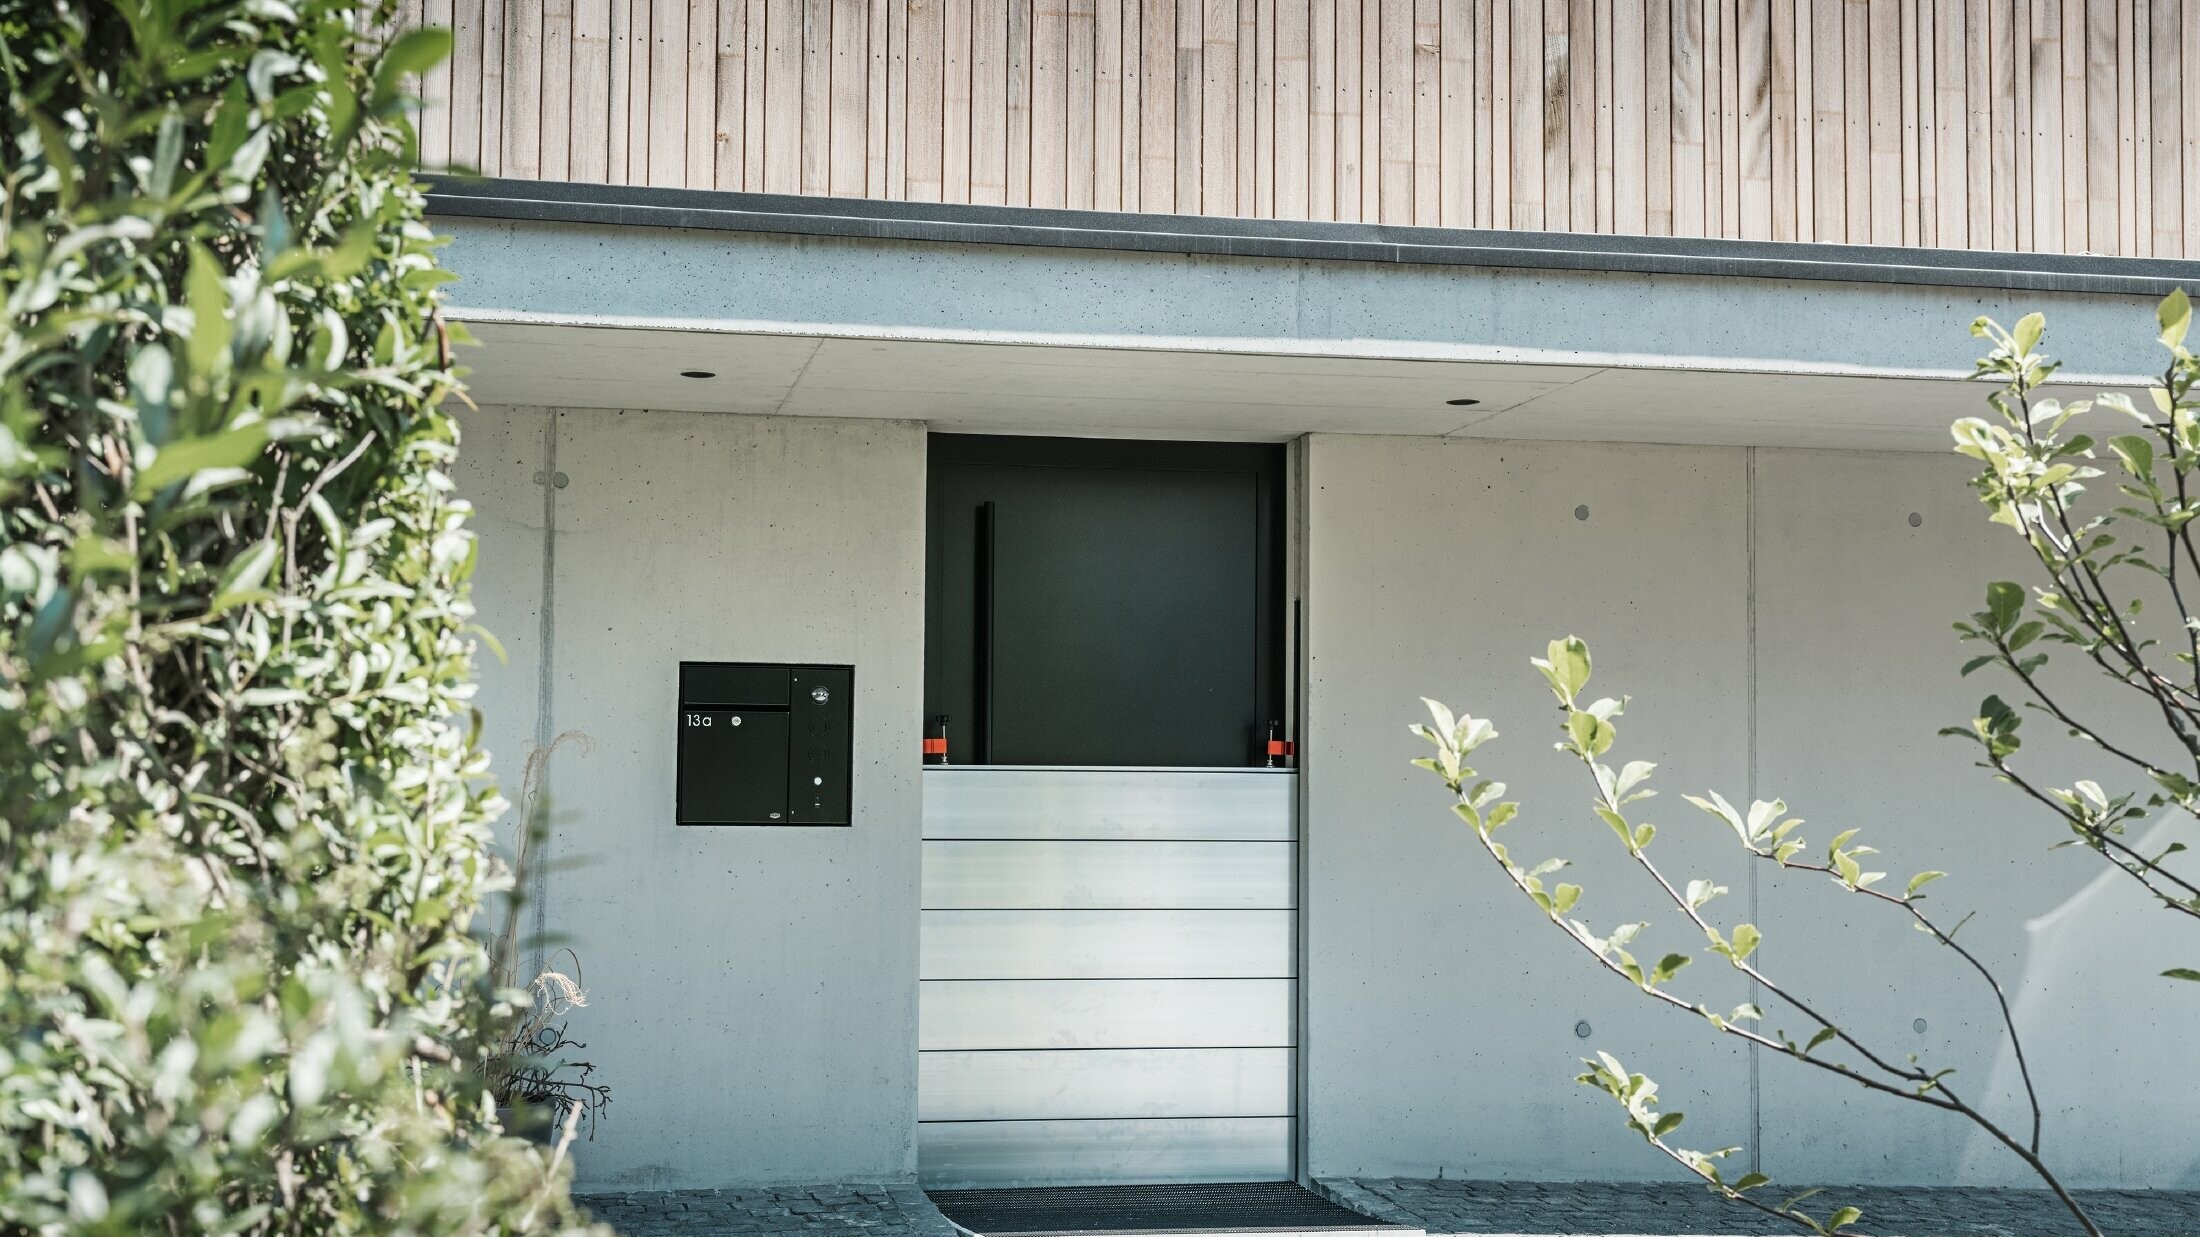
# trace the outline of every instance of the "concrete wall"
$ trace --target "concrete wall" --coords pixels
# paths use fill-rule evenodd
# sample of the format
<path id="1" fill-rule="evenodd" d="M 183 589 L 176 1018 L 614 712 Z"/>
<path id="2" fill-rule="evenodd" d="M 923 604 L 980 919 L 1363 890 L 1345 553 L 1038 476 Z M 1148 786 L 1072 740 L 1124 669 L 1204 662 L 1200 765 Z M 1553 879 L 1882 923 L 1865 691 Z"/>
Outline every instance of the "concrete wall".
<path id="1" fill-rule="evenodd" d="M 1784 1181 L 2034 1183 L 2012 1156 L 1965 1125 L 1723 1046 L 1699 1020 L 1651 1005 L 1540 920 L 1448 813 L 1440 785 L 1404 763 L 1424 746 L 1403 732 L 1424 693 L 1497 720 L 1502 734 L 1480 764 L 1525 804 L 1508 838 L 1517 858 L 1574 857 L 1587 921 L 1605 928 L 1653 909 L 1608 830 L 1588 813 L 1585 775 L 1555 751 L 1551 698 L 1526 661 L 1553 635 L 1580 633 L 1597 653 L 1597 690 L 1634 696 L 1613 758 L 1658 760 L 1664 798 L 1642 806 L 1662 830 L 1654 852 L 1670 874 L 1712 876 L 1731 887 L 1714 918 L 1764 927 L 1763 965 L 1822 999 L 1873 1044 L 1951 1067 L 1964 1097 L 2025 1125 L 2011 1056 L 1990 992 L 1900 918 L 1813 879 L 1747 874 L 1724 830 L 1678 798 L 1685 791 L 1786 797 L 1816 841 L 1858 825 L 1893 873 L 1946 869 L 1932 903 L 1948 920 L 1978 910 L 1963 936 L 2009 985 L 2047 1114 L 2046 1152 L 2073 1184 L 2138 1186 L 2200 1185 L 2200 1110 L 2154 1092 L 2192 1093 L 2174 1059 L 2192 1023 L 2191 995 L 2155 974 L 2190 957 L 2189 942 L 2084 851 L 2052 851 L 2054 823 L 1975 769 L 1962 745 L 1933 735 L 2002 684 L 1956 677 L 1965 656 L 1947 624 L 1978 607 L 1988 578 L 2023 578 L 2016 545 L 1985 523 L 1953 456 L 1316 437 L 1308 442 L 1307 1074 L 1310 1172 L 1558 1179 L 1668 1177 L 1672 1170 L 1624 1129 L 1610 1099 L 1571 1084 L 1576 1058 L 1601 1047 L 1660 1080 L 1669 1106 L 1689 1113 L 1683 1145 L 1760 1144 L 1762 1168 Z M 1702 955 L 1675 986 L 1718 1006 L 1742 999 L 1722 962 Z M 1637 952 L 1700 951 L 1701 941 L 1665 913 Z M 2053 775 L 2126 780 L 2067 751 L 2043 758 Z M 2105 689 L 2079 688 L 2079 698 L 2131 720 Z"/>
<path id="2" fill-rule="evenodd" d="M 1934 902 L 1951 917 L 1979 909 L 1965 936 L 2010 984 L 2047 1111 L 2049 1153 L 2077 1184 L 2200 1185 L 2200 1108 L 2151 1093 L 2190 1094 L 2178 1037 L 2191 1023 L 2190 994 L 2151 975 L 2190 958 L 2184 941 L 2081 851 L 2052 851 L 2049 825 L 1932 734 L 1997 685 L 1958 679 L 1949 621 L 1975 607 L 1985 579 L 2021 569 L 1964 489 L 1961 461 L 1937 456 L 1320 436 L 1306 442 L 1306 1104 L 1309 1171 L 1540 1179 L 1668 1177 L 1604 1098 L 1570 1083 L 1579 1055 L 1603 1047 L 1660 1079 L 1694 1146 L 1748 1143 L 1782 1180 L 2024 1182 L 2011 1157 L 1953 1121 L 1825 1084 L 1782 1059 L 1754 1062 L 1691 1018 L 1646 1004 L 1537 919 L 1451 816 L 1405 729 L 1424 693 L 1497 719 L 1504 734 L 1482 762 L 1527 806 L 1509 841 L 1522 858 L 1573 857 L 1592 924 L 1655 918 L 1643 953 L 1700 946 L 1664 916 L 1593 817 L 1582 771 L 1549 748 L 1555 715 L 1527 660 L 1554 634 L 1581 633 L 1598 653 L 1598 690 L 1634 696 L 1616 756 L 1660 762 L 1659 857 L 1675 874 L 1710 875 L 1732 887 L 1719 918 L 1764 925 L 1764 962 L 1826 1000 L 1878 1043 L 1960 1068 L 1955 1082 L 2002 1114 L 2016 1113 L 2013 1062 L 1987 993 L 1903 923 L 1822 883 L 1751 875 L 1721 831 L 1678 798 L 1685 790 L 1787 796 L 1816 840 L 1861 825 L 1897 874 L 1944 868 Z M 914 424 L 491 407 L 468 415 L 458 484 L 480 507 L 479 607 L 510 656 L 482 667 L 489 740 L 513 788 L 527 744 L 582 731 L 551 763 L 552 873 L 531 911 L 582 958 L 592 1003 L 572 1024 L 616 1096 L 608 1121 L 578 1159 L 585 1189 L 909 1176 L 914 1166 L 921 627 L 923 435 Z M 676 829 L 667 721 L 678 659 L 845 660 L 858 666 L 857 824 L 852 830 Z M 1722 965 L 1701 958 L 1678 986 L 1722 1007 L 1748 996 Z M 2105 772 L 2066 756 L 2049 762 L 2062 777 Z"/>
<path id="3" fill-rule="evenodd" d="M 489 408 L 465 415 L 459 487 L 478 504 L 482 546 L 476 596 L 482 622 L 501 637 L 511 660 L 484 666 L 482 700 L 498 771 L 514 798 L 526 747 L 572 729 L 593 746 L 565 745 L 550 762 L 551 870 L 531 916 L 580 957 L 591 1004 L 570 1025 L 615 1095 L 606 1122 L 576 1158 L 582 1188 L 688 1187 L 836 1179 L 907 1180 L 914 1172 L 915 1075 L 924 459 L 923 431 L 910 423 L 813 421 L 631 411 Z M 681 659 L 844 662 L 856 665 L 855 825 L 848 829 L 680 829 L 673 824 L 675 673 Z"/>

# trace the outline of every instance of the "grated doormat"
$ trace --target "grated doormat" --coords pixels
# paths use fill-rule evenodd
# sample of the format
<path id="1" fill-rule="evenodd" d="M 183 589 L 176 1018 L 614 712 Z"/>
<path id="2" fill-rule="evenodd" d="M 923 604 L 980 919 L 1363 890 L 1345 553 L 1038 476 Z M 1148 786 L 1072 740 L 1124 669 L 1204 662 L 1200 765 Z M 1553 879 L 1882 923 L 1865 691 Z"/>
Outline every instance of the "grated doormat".
<path id="1" fill-rule="evenodd" d="M 927 1191 L 937 1208 L 957 1226 L 983 1237 L 1093 1237 L 1097 1235 L 1346 1232 L 1354 1230 L 1392 1234 L 1413 1232 L 1344 1208 L 1291 1182 L 1184 1184 Z"/>

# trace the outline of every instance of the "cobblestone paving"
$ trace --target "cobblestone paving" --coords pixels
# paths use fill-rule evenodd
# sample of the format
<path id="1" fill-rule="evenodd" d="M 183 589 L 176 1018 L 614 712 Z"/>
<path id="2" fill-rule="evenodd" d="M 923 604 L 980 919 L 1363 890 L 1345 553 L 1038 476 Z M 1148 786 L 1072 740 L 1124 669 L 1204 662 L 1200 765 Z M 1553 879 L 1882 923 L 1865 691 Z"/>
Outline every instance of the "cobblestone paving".
<path id="1" fill-rule="evenodd" d="M 579 1199 L 598 1221 L 609 1224 L 626 1237 L 754 1237 L 758 1235 L 797 1234 L 812 1237 L 953 1237 L 956 1231 L 916 1186 L 857 1183 L 821 1186 L 583 1194 Z"/>
<path id="2" fill-rule="evenodd" d="M 1364 1178 L 1321 1181 L 1320 1187 L 1340 1203 L 1387 1221 L 1423 1228 L 1429 1234 L 1527 1234 L 1755 1237 L 1801 1231 L 1715 1197 L 1701 1187 L 1684 1183 L 1651 1185 L 1493 1182 Z M 1858 1230 L 1883 1237 L 2073 1237 L 2083 1232 L 2047 1191 L 1958 1188 L 1838 1188 L 1801 1204 L 1822 1219 L 1833 1206 L 1854 1205 L 1865 1212 Z M 2079 1191 L 2079 1198 L 2097 1224 L 2112 1237 L 2200 1237 L 2200 1191 Z"/>

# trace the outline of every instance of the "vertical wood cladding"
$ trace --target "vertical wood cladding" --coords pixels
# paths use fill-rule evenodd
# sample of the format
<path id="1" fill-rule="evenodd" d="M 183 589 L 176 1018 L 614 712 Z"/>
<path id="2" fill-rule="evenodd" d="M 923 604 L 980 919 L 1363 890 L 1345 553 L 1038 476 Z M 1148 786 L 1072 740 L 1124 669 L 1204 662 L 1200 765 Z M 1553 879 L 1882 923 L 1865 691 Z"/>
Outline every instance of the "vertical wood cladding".
<path id="1" fill-rule="evenodd" d="M 1404 224 L 2200 257 L 2200 212 L 2186 202 L 2200 184 L 2200 8 L 2185 0 L 407 0 L 400 20 L 451 24 L 457 53 L 424 83 L 423 160 L 502 176 L 915 200 Z"/>

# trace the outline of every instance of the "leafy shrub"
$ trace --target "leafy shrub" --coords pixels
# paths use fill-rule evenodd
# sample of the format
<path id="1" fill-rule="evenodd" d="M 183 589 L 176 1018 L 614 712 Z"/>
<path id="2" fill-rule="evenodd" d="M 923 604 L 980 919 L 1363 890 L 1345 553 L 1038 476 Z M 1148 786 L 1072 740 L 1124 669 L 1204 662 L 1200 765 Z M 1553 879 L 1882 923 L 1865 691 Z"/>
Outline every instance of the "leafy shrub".
<path id="1" fill-rule="evenodd" d="M 0 938 L 0 1229 L 86 1232 L 515 1232 L 572 1224 L 561 1153 L 500 1135 L 478 1068 L 497 1031 L 483 948 L 467 929 L 501 878 L 487 828 L 502 809 L 466 721 L 472 688 L 467 584 L 476 546 L 444 472 L 459 437 L 440 401 L 456 387 L 413 159 L 406 80 L 445 53 L 448 34 L 420 31 L 379 49 L 361 34 L 390 18 L 338 0 L 0 0 L 8 107 L 0 297 Z"/>
<path id="2" fill-rule="evenodd" d="M 2173 292 L 2158 308 L 2159 340 L 2171 355 L 2144 408 L 2117 392 L 2068 403 L 2040 394 L 2059 366 L 2038 351 L 2046 323 L 2035 313 L 2008 329 L 1982 318 L 1971 329 L 1992 347 L 1975 372 L 2001 385 L 1987 400 L 1995 416 L 1962 418 L 1953 428 L 1957 451 L 1978 463 L 1972 483 L 1994 522 L 2021 537 L 2040 571 L 2033 589 L 2005 580 L 1988 585 L 1985 608 L 1954 626 L 1961 640 L 1987 646 L 1960 673 L 1996 668 L 2011 679 L 2017 706 L 1990 695 L 1969 724 L 1944 730 L 1980 747 L 1979 765 L 2050 813 L 2067 836 L 2057 845 L 2088 848 L 2175 916 L 2200 920 L 2200 882 L 2175 866 L 2181 840 L 2144 848 L 2126 833 L 2129 822 L 2163 814 L 2188 826 L 2200 818 L 2200 611 L 2186 597 L 2200 582 L 2200 360 L 2186 346 L 2193 308 L 2184 292 Z M 1592 784 L 1592 810 L 1676 915 L 1806 1037 L 1802 1042 L 1771 1026 L 1757 1001 L 1718 1011 L 1678 992 L 1673 982 L 1693 957 L 1676 951 L 1647 964 L 1628 950 L 1648 924 L 1627 922 L 1602 933 L 1575 915 L 1583 887 L 1545 880 L 1569 865 L 1557 857 L 1524 867 L 1498 837 L 1520 807 L 1466 762 L 1497 733 L 1492 723 L 1426 700 L 1432 722 L 1412 727 L 1437 753 L 1414 762 L 1441 777 L 1460 816 L 1513 887 L 1610 974 L 1657 1003 L 1696 1015 L 1715 1033 L 1893 1100 L 1924 1106 L 1968 1123 L 2007 1150 L 2053 1192 L 2086 1234 L 2102 1232 L 2042 1156 L 2042 1108 L 2010 1004 L 1997 978 L 1956 936 L 1969 917 L 1951 924 L 1926 912 L 1926 888 L 1946 873 L 1919 871 L 1897 892 L 1864 862 L 1877 852 L 1849 829 L 1834 836 L 1819 857 L 1782 800 L 1752 802 L 1745 812 L 1715 792 L 1687 798 L 1731 833 L 1750 860 L 1818 876 L 1904 920 L 1958 957 L 1995 998 L 2022 1084 L 2029 1119 L 2005 1124 L 1982 1111 L 1979 1098 L 1944 1069 L 1870 1043 L 1841 1014 L 1769 970 L 1757 952 L 1764 937 L 1751 922 L 1721 926 L 1711 905 L 1729 890 L 1709 879 L 1669 876 L 1649 852 L 1658 830 L 1630 813 L 1654 792 L 1650 762 L 1601 763 L 1615 745 L 1626 698 L 1587 699 L 1591 654 L 1581 639 L 1566 637 L 1533 662 L 1559 703 L 1563 749 L 1581 763 Z M 1685 1116 L 1660 1106 L 1658 1083 L 1600 1051 L 1577 1079 L 1621 1103 L 1629 1129 L 1724 1197 L 1818 1234 L 1852 1234 L 1863 1213 L 1853 1205 L 1803 1211 L 1809 1191 L 1776 1201 L 1764 1173 L 1725 1177 L 1720 1165 L 1740 1147 L 1694 1150 L 1672 1140 Z M 2161 723 L 2137 742 L 2114 737 L 2041 674 L 2057 647 L 2140 700 L 2144 715 Z M 2055 787 L 2021 765 L 2023 708 L 2045 714 L 2107 772 Z M 2088 412 L 2112 413 L 2128 431 L 2100 441 L 2071 427 Z M 2142 622 L 2148 600 L 2169 602 L 2169 618 Z M 2169 980 L 2200 981 L 2200 969 L 2181 965 L 2163 973 Z M 2114 498 L 2087 489 L 2113 477 Z"/>

